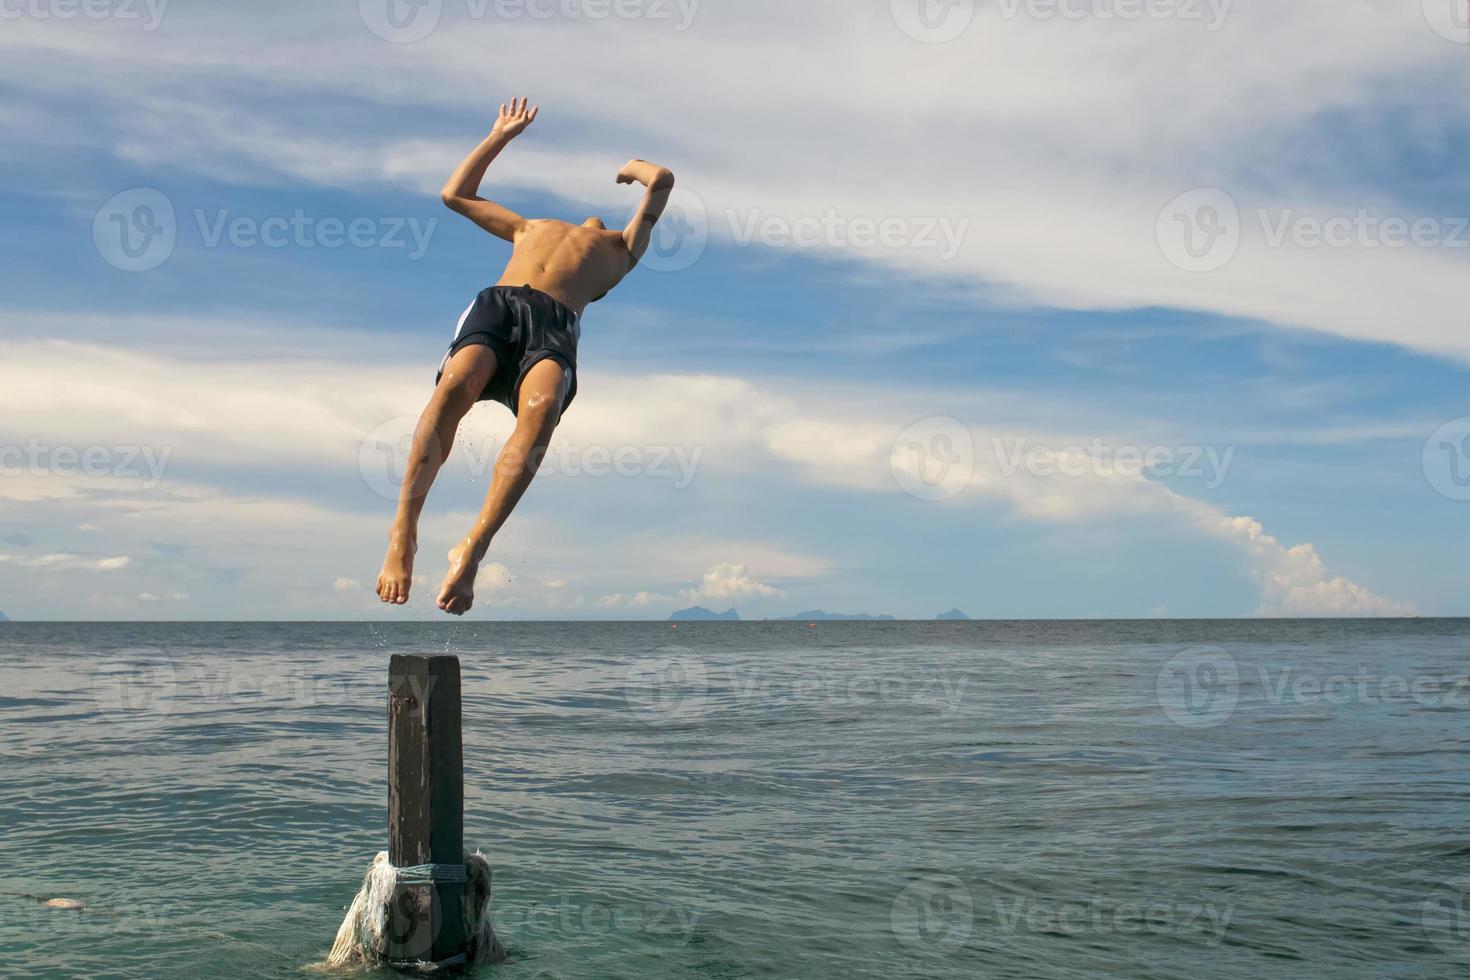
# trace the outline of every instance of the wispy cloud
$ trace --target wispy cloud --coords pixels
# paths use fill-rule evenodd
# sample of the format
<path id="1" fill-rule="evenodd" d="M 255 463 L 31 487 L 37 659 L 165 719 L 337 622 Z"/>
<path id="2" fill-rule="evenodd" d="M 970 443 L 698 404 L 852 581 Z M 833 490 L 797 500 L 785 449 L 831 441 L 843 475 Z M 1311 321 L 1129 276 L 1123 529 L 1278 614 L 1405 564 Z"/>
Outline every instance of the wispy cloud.
<path id="1" fill-rule="evenodd" d="M 35 556 L 22 556 L 7 554 L 0 554 L 0 564 L 8 564 L 23 568 L 47 571 L 68 572 L 72 571 L 101 572 L 119 571 L 126 568 L 132 563 L 130 558 L 125 556 L 102 558 L 93 558 L 72 554 L 51 554 Z"/>

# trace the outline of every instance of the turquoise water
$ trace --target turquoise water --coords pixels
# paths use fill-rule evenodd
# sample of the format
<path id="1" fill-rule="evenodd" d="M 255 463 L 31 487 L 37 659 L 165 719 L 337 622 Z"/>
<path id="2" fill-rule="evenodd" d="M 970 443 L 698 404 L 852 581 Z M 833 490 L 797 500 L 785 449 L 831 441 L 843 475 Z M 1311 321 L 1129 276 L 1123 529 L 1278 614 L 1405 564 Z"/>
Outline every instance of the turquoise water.
<path id="1" fill-rule="evenodd" d="M 1406 622 L 701 624 L 212 625 L 0 625 L 0 975 L 22 977 L 292 977 L 321 959 L 374 852 L 385 846 L 385 674 L 391 652 L 458 653 L 465 673 L 466 837 L 496 864 L 495 920 L 513 960 L 484 974 L 510 978 L 938 978 L 1465 977 L 1470 961 L 1470 622 Z M 25 894 L 83 900 L 85 912 L 48 911 Z"/>

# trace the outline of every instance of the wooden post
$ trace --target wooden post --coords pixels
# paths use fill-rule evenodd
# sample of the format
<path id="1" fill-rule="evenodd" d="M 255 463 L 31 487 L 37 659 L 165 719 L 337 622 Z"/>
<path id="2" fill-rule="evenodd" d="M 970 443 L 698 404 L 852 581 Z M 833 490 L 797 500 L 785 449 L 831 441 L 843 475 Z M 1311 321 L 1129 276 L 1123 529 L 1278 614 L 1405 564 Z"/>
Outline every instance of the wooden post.
<path id="1" fill-rule="evenodd" d="M 389 858 L 397 868 L 429 864 L 462 865 L 464 861 L 463 826 L 463 768 L 460 665 L 456 656 L 392 656 L 389 683 Z M 467 951 L 463 915 L 464 887 L 462 883 L 439 882 L 432 884 L 400 884 L 391 901 L 388 934 L 388 954 L 391 961 L 443 962 Z"/>

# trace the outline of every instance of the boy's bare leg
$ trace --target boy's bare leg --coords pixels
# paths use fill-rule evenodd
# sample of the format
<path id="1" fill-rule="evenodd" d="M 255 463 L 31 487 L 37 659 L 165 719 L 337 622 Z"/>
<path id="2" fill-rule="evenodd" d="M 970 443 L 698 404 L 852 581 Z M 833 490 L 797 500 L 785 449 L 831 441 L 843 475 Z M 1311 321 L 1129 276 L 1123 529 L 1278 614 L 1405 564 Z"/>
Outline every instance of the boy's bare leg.
<path id="1" fill-rule="evenodd" d="M 449 569 L 438 596 L 438 608 L 453 615 L 463 615 L 473 606 L 475 577 L 494 536 L 500 529 L 533 480 L 559 420 L 567 385 L 564 369 L 558 361 L 547 359 L 535 365 L 522 382 L 516 428 L 496 460 L 492 482 L 480 515 L 469 535 L 449 553 Z"/>
<path id="2" fill-rule="evenodd" d="M 451 358 L 416 427 L 394 520 L 390 528 L 388 550 L 375 589 L 383 603 L 406 604 L 411 590 L 419 519 L 428 493 L 451 450 L 459 424 L 482 393 L 496 369 L 496 357 L 489 347 L 473 344 L 461 350 Z"/>

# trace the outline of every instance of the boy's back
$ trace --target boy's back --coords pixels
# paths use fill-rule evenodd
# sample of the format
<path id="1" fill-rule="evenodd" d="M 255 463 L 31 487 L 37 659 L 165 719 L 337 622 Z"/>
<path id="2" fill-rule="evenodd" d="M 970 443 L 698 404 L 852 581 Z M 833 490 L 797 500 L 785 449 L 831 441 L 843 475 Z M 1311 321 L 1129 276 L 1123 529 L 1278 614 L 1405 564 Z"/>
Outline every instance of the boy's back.
<path id="1" fill-rule="evenodd" d="M 616 286 L 633 267 L 634 261 L 623 233 L 609 230 L 596 218 L 579 226 L 553 219 L 529 220 L 515 236 L 512 255 L 497 285 L 530 285 L 563 303 L 580 316 L 587 304 L 596 300 Z"/>

